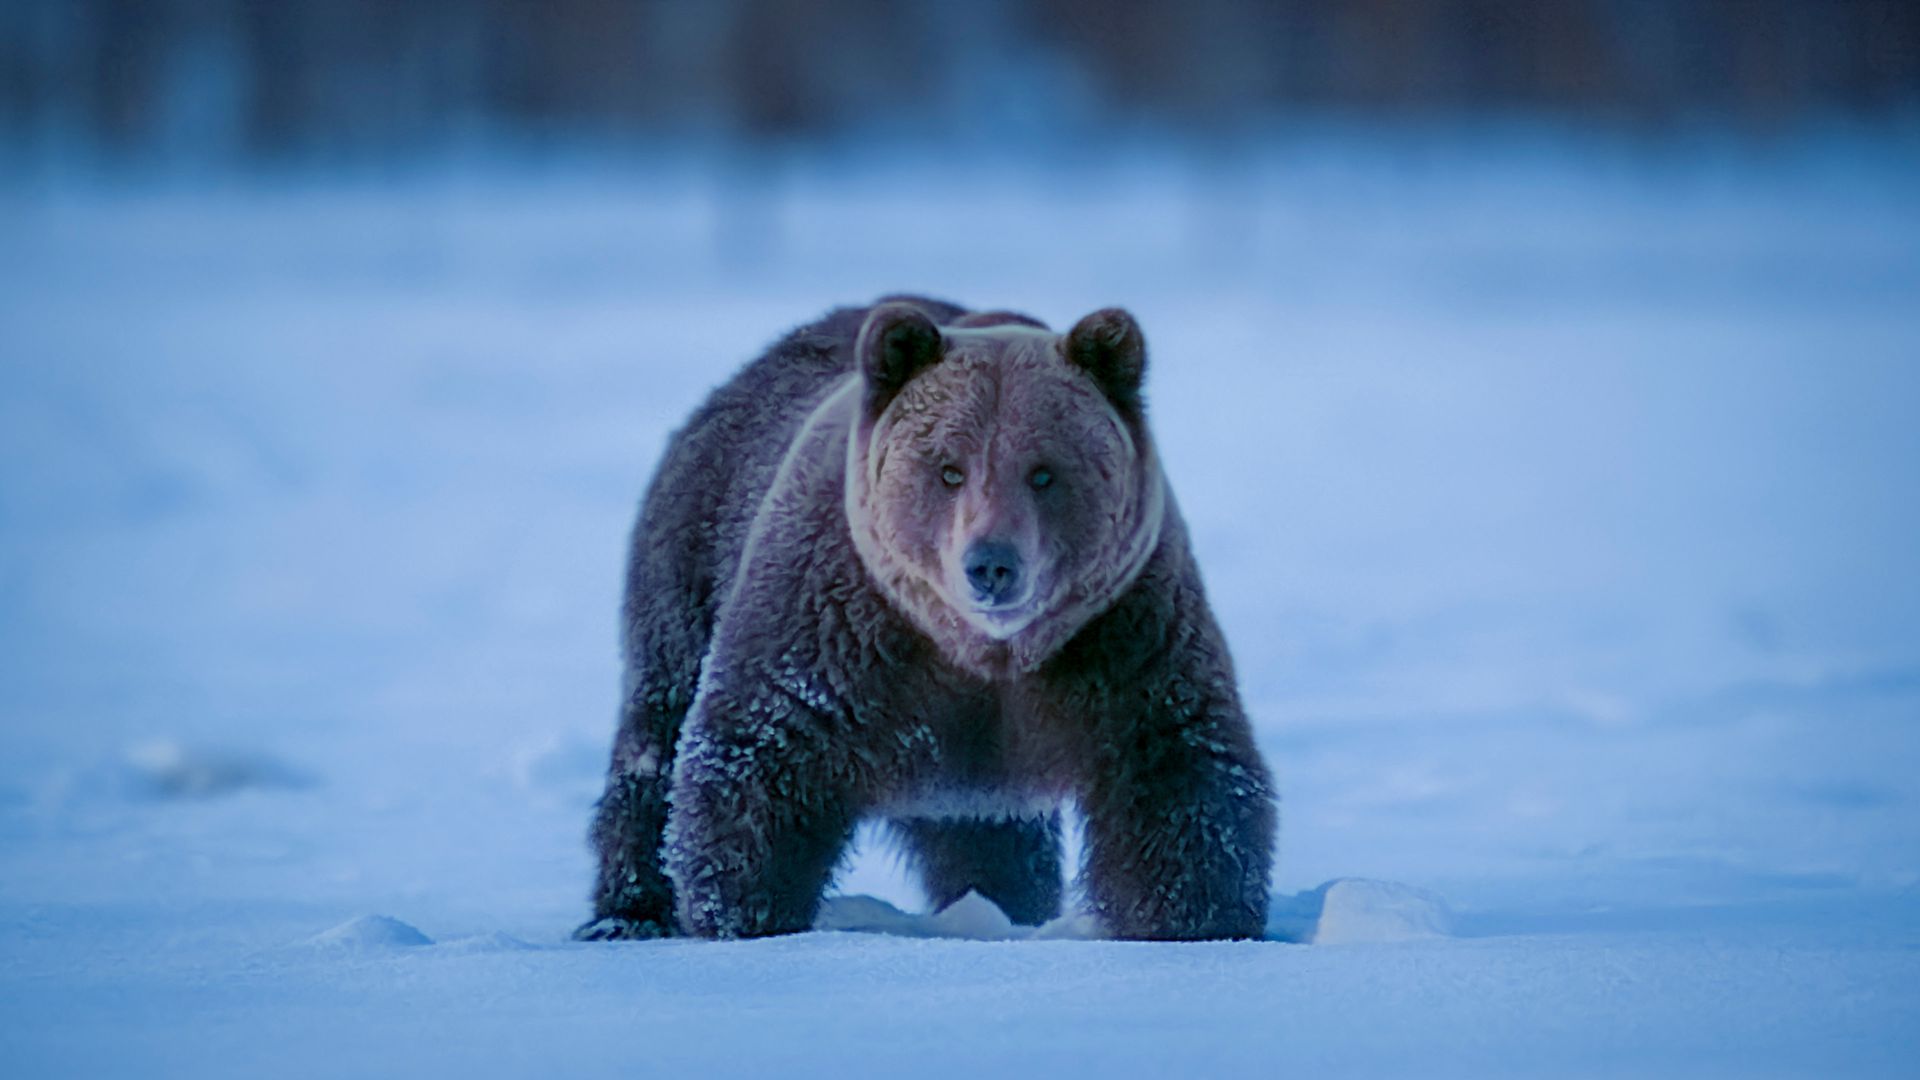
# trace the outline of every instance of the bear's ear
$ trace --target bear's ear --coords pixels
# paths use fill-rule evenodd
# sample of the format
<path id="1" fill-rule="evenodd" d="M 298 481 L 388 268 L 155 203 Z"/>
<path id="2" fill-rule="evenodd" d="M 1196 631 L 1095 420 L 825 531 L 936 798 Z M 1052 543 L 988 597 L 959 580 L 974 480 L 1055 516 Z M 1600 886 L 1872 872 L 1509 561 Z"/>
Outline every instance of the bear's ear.
<path id="1" fill-rule="evenodd" d="M 1088 372 L 1115 405 L 1125 410 L 1139 410 L 1146 363 L 1144 338 L 1133 316 L 1121 308 L 1108 308 L 1093 313 L 1080 320 L 1066 336 L 1063 353 L 1069 362 Z"/>
<path id="2" fill-rule="evenodd" d="M 915 374 L 939 360 L 944 352 L 941 333 L 923 310 L 911 303 L 889 302 L 877 306 L 869 313 L 856 340 L 856 359 L 865 383 L 865 402 L 870 414 L 877 414 Z"/>

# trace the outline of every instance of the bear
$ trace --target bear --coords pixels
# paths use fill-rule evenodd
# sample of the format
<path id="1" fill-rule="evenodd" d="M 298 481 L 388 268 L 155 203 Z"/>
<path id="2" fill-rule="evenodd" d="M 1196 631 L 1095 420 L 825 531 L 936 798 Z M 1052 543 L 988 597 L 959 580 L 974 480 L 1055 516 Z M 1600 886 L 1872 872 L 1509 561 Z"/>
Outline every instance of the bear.
<path id="1" fill-rule="evenodd" d="M 1264 927 L 1277 814 L 1273 786 L 1240 705 L 1235 675 L 1146 422 L 1146 344 L 1136 320 L 1119 308 L 1090 313 L 1063 336 L 1030 317 L 905 296 L 836 310 L 791 332 L 719 389 L 670 440 L 633 530 L 623 612 L 624 689 L 607 781 L 589 833 L 598 861 L 592 919 L 575 932 L 583 940 L 680 935 L 732 940 L 808 930 L 861 821 L 885 821 L 936 910 L 975 890 L 1019 925 L 1037 926 L 1061 914 L 1062 807 L 1074 807 L 1084 826 L 1079 883 L 1089 912 L 1110 938 L 1182 940 L 1260 937 Z"/>

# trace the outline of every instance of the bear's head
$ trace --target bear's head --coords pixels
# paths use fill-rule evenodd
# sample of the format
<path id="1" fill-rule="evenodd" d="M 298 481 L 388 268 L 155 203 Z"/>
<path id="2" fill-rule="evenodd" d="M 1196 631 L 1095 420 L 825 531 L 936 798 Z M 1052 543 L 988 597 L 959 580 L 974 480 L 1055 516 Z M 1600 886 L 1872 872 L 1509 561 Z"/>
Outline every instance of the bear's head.
<path id="1" fill-rule="evenodd" d="M 969 316 L 942 328 L 911 302 L 878 305 L 866 318 L 855 345 L 861 385 L 847 461 L 847 513 L 859 556 L 884 593 L 957 664 L 990 678 L 1034 669 L 1131 585 L 1157 546 L 1166 509 L 1164 483 L 1147 429 L 1141 396 L 1146 351 L 1139 327 L 1128 313 L 1112 308 L 1086 316 L 1064 337 L 1016 315 Z"/>

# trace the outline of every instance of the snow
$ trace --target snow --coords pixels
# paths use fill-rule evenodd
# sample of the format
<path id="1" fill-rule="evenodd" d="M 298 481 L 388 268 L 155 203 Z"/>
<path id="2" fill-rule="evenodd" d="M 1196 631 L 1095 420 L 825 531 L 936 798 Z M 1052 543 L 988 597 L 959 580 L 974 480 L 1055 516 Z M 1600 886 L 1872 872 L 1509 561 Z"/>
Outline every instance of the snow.
<path id="1" fill-rule="evenodd" d="M 1411 941 L 1451 936 L 1454 919 L 1444 900 L 1431 892 L 1400 883 L 1344 878 L 1292 897 L 1276 897 L 1269 915 L 1268 938 L 1320 945 Z"/>
<path id="2" fill-rule="evenodd" d="M 416 928 L 389 916 L 367 915 L 353 919 L 322 932 L 308 940 L 311 946 L 330 949 L 371 950 L 427 946 L 435 943 Z"/>
<path id="3" fill-rule="evenodd" d="M 1017 927 L 994 903 L 971 890 L 936 913 L 910 914 L 881 899 L 864 895 L 830 897 L 814 921 L 816 930 L 876 933 L 922 938 L 951 938 L 987 941 L 1064 936 L 1076 925 L 1071 915 L 1064 915 L 1040 928 Z"/>
<path id="4" fill-rule="evenodd" d="M 0 190 L 0 1002 L 0 1059 L 8 1076 L 707 1075 L 1911 1075 L 1920 1044 L 1920 499 L 1920 211 L 1911 144 L 1812 134 L 1755 146 L 1496 137 L 1368 139 L 1305 135 L 1218 177 L 1159 151 L 1107 160 L 941 162 L 880 152 L 793 163 L 778 186 L 712 181 L 699 163 L 174 185 L 161 181 Z M 872 833 L 811 934 L 757 943 L 570 943 L 590 879 L 584 832 L 612 728 L 618 583 L 632 509 L 667 435 L 705 391 L 782 330 L 833 305 L 906 289 L 1030 311 L 1057 326 L 1119 302 L 1147 329 L 1153 423 L 1284 799 L 1271 942 L 1157 945 L 1105 942 L 1081 915 L 1029 933 L 975 896 L 932 914 Z"/>

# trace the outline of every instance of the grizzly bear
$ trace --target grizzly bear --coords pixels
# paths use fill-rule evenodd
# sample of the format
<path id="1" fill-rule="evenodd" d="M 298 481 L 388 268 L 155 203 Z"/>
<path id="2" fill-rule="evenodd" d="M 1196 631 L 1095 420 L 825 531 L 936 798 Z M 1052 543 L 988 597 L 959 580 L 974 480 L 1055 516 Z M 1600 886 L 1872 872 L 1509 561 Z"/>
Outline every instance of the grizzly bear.
<path id="1" fill-rule="evenodd" d="M 586 939 L 684 934 L 731 939 L 807 930 L 860 821 L 888 821 L 936 908 L 976 890 L 1020 924 L 1039 925 L 1061 912 L 1061 806 L 1073 805 L 1084 819 L 1082 890 L 1104 932 L 1118 938 L 1197 939 L 1258 937 L 1265 921 L 1275 813 L 1271 783 L 1239 704 L 1234 673 L 1149 433 L 1142 395 L 1146 344 L 1132 316 L 1115 308 L 1088 315 L 1063 337 L 1026 317 L 898 296 L 868 308 L 842 308 L 793 332 L 719 389 L 670 442 L 634 529 L 624 605 L 625 686 L 607 784 L 590 833 L 600 863 Z"/>

